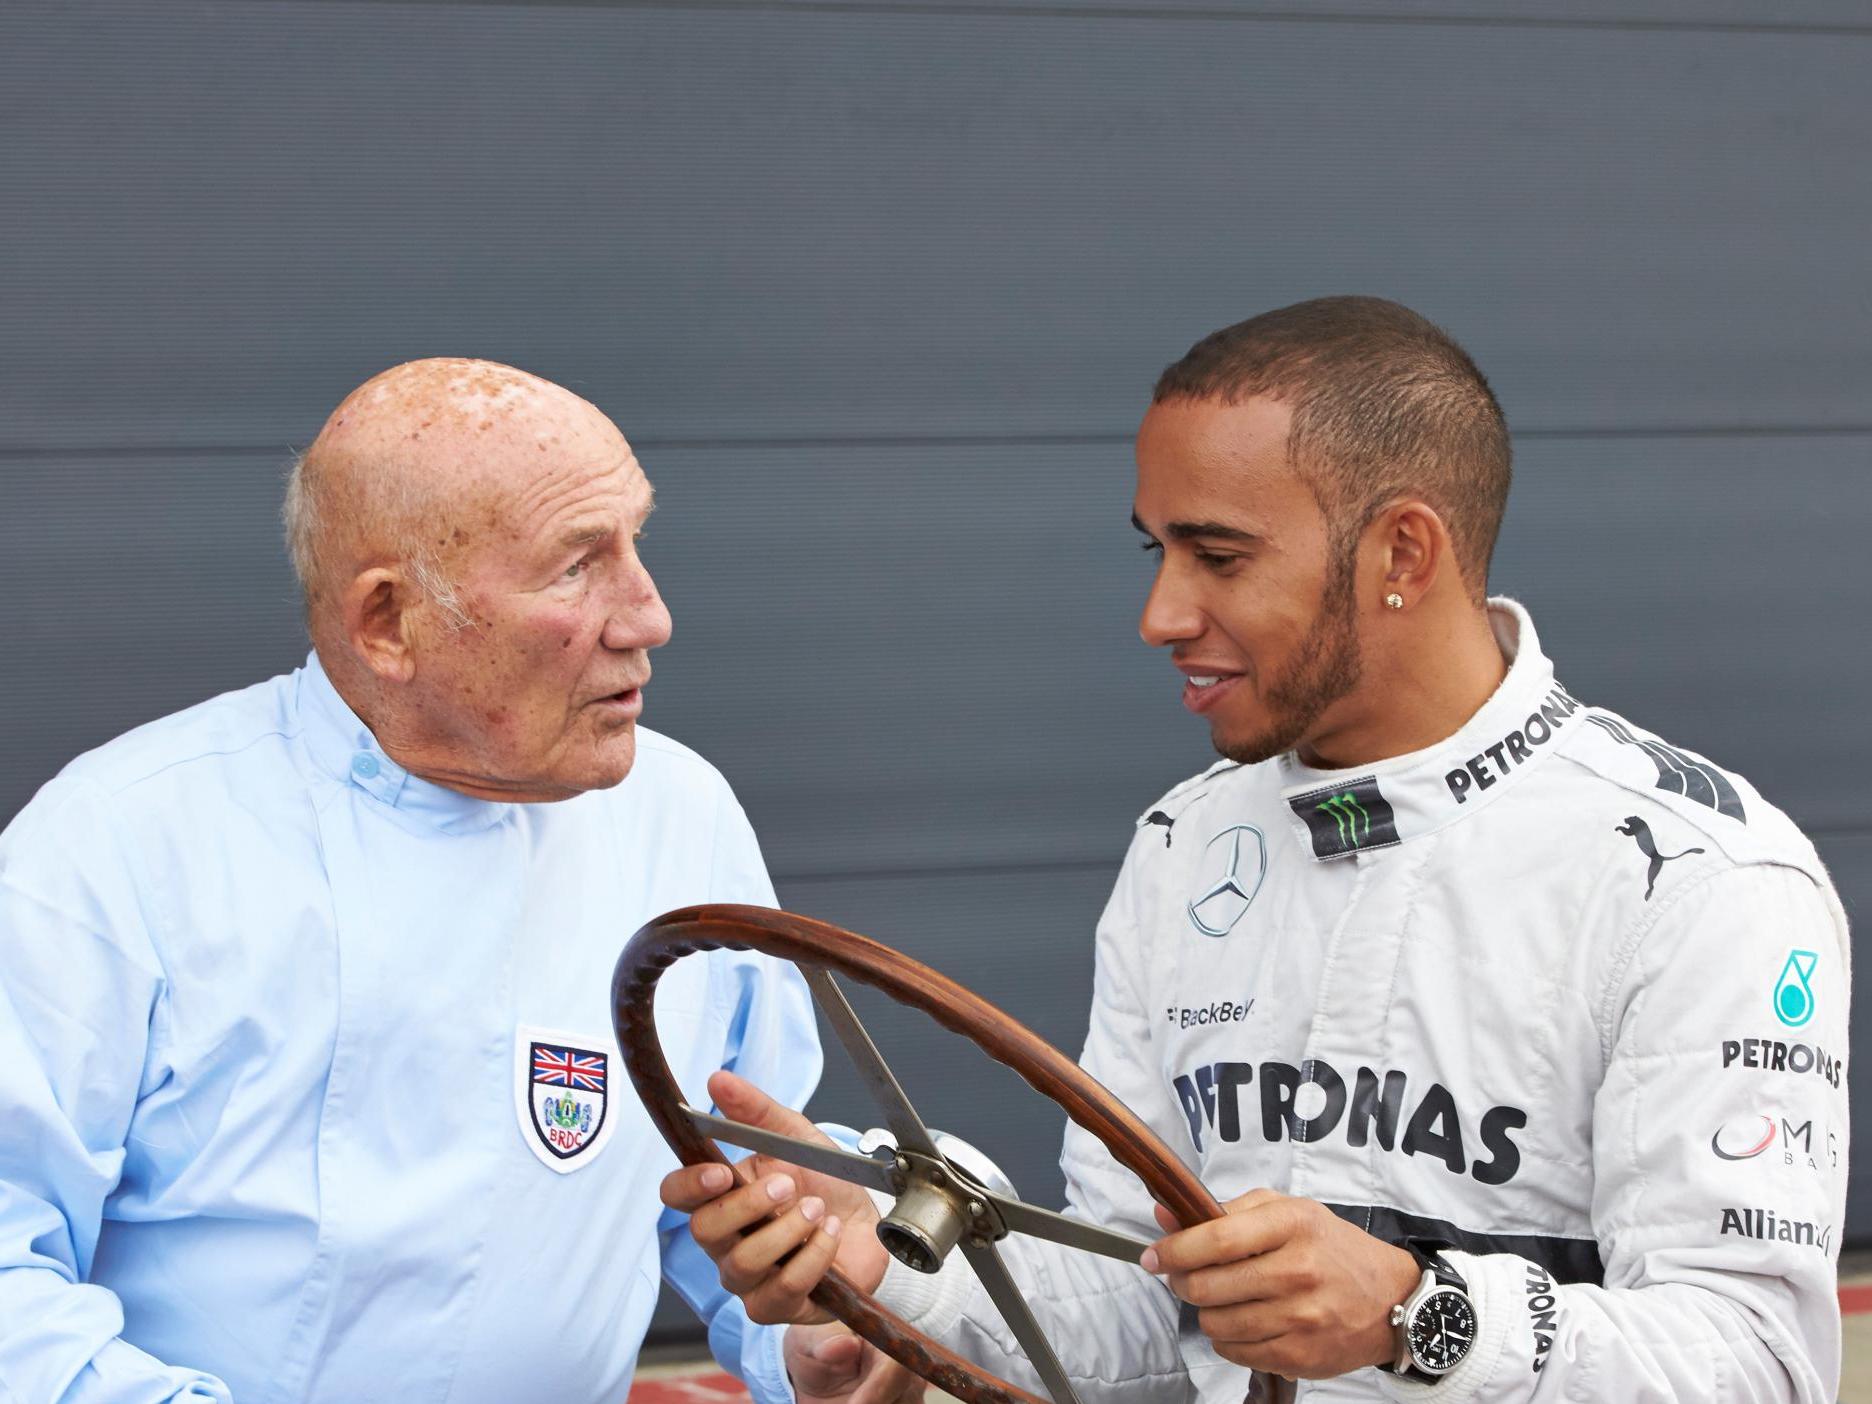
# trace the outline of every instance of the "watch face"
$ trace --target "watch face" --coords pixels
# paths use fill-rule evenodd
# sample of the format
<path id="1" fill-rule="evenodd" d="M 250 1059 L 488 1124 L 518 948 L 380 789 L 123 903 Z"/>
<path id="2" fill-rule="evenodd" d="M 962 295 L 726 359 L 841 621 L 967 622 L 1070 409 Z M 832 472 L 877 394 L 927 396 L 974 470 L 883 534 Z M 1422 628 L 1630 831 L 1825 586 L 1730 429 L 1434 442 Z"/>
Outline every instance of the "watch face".
<path id="1" fill-rule="evenodd" d="M 1448 1287 L 1437 1289 L 1419 1303 L 1409 1322 L 1407 1336 L 1411 1353 L 1418 1366 L 1430 1372 L 1442 1373 L 1454 1368 L 1468 1353 L 1476 1333 L 1476 1321 L 1473 1308 L 1466 1294 Z"/>

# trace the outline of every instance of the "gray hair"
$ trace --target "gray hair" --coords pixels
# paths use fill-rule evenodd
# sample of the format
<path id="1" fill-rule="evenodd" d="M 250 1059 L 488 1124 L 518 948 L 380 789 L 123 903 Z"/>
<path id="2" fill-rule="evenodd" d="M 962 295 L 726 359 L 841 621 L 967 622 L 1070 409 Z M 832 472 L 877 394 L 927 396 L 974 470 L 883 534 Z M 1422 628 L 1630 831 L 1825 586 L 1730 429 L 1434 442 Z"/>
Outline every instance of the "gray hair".
<path id="1" fill-rule="evenodd" d="M 317 466 L 308 466 L 309 450 L 293 455 L 287 469 L 281 517 L 288 556 L 299 583 L 308 619 L 332 580 L 332 518 L 329 487 Z M 373 474 L 371 491 L 379 499 L 371 505 L 391 525 L 399 557 L 420 595 L 439 610 L 452 630 L 460 631 L 474 623 L 462 600 L 458 586 L 443 568 L 419 525 L 432 503 L 400 473 Z"/>

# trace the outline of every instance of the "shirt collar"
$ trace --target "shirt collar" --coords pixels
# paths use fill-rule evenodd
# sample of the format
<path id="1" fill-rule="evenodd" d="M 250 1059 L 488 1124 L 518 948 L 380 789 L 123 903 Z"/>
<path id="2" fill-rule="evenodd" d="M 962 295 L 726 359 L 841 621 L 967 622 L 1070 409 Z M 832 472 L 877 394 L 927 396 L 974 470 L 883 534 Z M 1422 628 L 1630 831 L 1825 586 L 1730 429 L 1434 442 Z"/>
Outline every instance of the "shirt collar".
<path id="1" fill-rule="evenodd" d="M 364 792 L 373 799 L 436 829 L 452 832 L 468 832 L 488 828 L 506 816 L 509 804 L 476 798 L 412 775 L 388 756 L 367 727 L 336 690 L 313 651 L 297 674 L 297 699 L 302 741 L 315 765 L 332 778 Z"/>
<path id="2" fill-rule="evenodd" d="M 1457 733 L 1429 747 L 1371 765 L 1338 771 L 1321 771 L 1302 765 L 1292 753 L 1281 758 L 1284 800 L 1296 833 L 1320 861 L 1401 844 L 1480 811 L 1518 783 L 1558 748 L 1558 737 L 1579 726 L 1581 705 L 1558 684 L 1525 608 L 1508 598 L 1491 598 L 1488 608 L 1491 627 L 1510 669 L 1496 692 Z"/>

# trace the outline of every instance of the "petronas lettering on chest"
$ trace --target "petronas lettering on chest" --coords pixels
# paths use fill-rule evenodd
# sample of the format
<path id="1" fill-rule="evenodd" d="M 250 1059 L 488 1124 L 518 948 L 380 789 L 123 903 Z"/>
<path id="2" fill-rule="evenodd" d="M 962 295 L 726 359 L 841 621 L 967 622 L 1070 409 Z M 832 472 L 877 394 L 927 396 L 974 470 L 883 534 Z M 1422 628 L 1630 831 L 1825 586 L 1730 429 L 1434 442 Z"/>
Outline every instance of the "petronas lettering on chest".
<path id="1" fill-rule="evenodd" d="M 1434 1157 L 1456 1175 L 1468 1174 L 1481 1183 L 1495 1186 L 1511 1180 L 1520 1169 L 1520 1151 L 1509 1134 L 1527 1125 L 1527 1112 L 1512 1106 L 1490 1106 L 1468 1130 L 1454 1094 L 1436 1081 L 1413 1087 L 1406 1071 L 1357 1068 L 1350 1082 L 1327 1062 L 1310 1060 L 1298 1067 L 1277 1061 L 1205 1063 L 1173 1076 L 1172 1083 L 1185 1115 L 1194 1148 L 1201 1154 L 1208 1136 L 1229 1145 L 1256 1134 L 1269 1144 L 1287 1140 L 1316 1143 L 1339 1137 L 1355 1149 L 1371 1145 L 1384 1152 Z M 1300 1115 L 1301 1092 L 1312 1087 L 1309 1101 L 1318 1110 Z"/>

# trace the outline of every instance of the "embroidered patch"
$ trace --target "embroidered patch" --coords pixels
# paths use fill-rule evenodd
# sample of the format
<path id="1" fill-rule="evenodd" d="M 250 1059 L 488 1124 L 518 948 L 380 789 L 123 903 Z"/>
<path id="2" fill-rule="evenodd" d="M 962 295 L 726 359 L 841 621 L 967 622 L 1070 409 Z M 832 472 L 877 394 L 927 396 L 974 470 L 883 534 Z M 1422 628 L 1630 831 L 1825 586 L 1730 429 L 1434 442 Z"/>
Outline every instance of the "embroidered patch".
<path id="1" fill-rule="evenodd" d="M 539 1160 L 557 1173 L 568 1173 L 591 1161 L 602 1149 L 611 1128 L 607 1117 L 608 1083 L 613 1059 L 609 1047 L 592 1038 L 524 1025 L 516 1029 L 515 1064 L 516 1109 L 523 1139 Z"/>
<path id="2" fill-rule="evenodd" d="M 1376 778 L 1368 776 L 1337 786 L 1315 790 L 1288 800 L 1292 811 L 1307 825 L 1316 859 L 1328 859 L 1367 850 L 1391 846 L 1401 842 L 1391 804 L 1381 794 Z"/>

